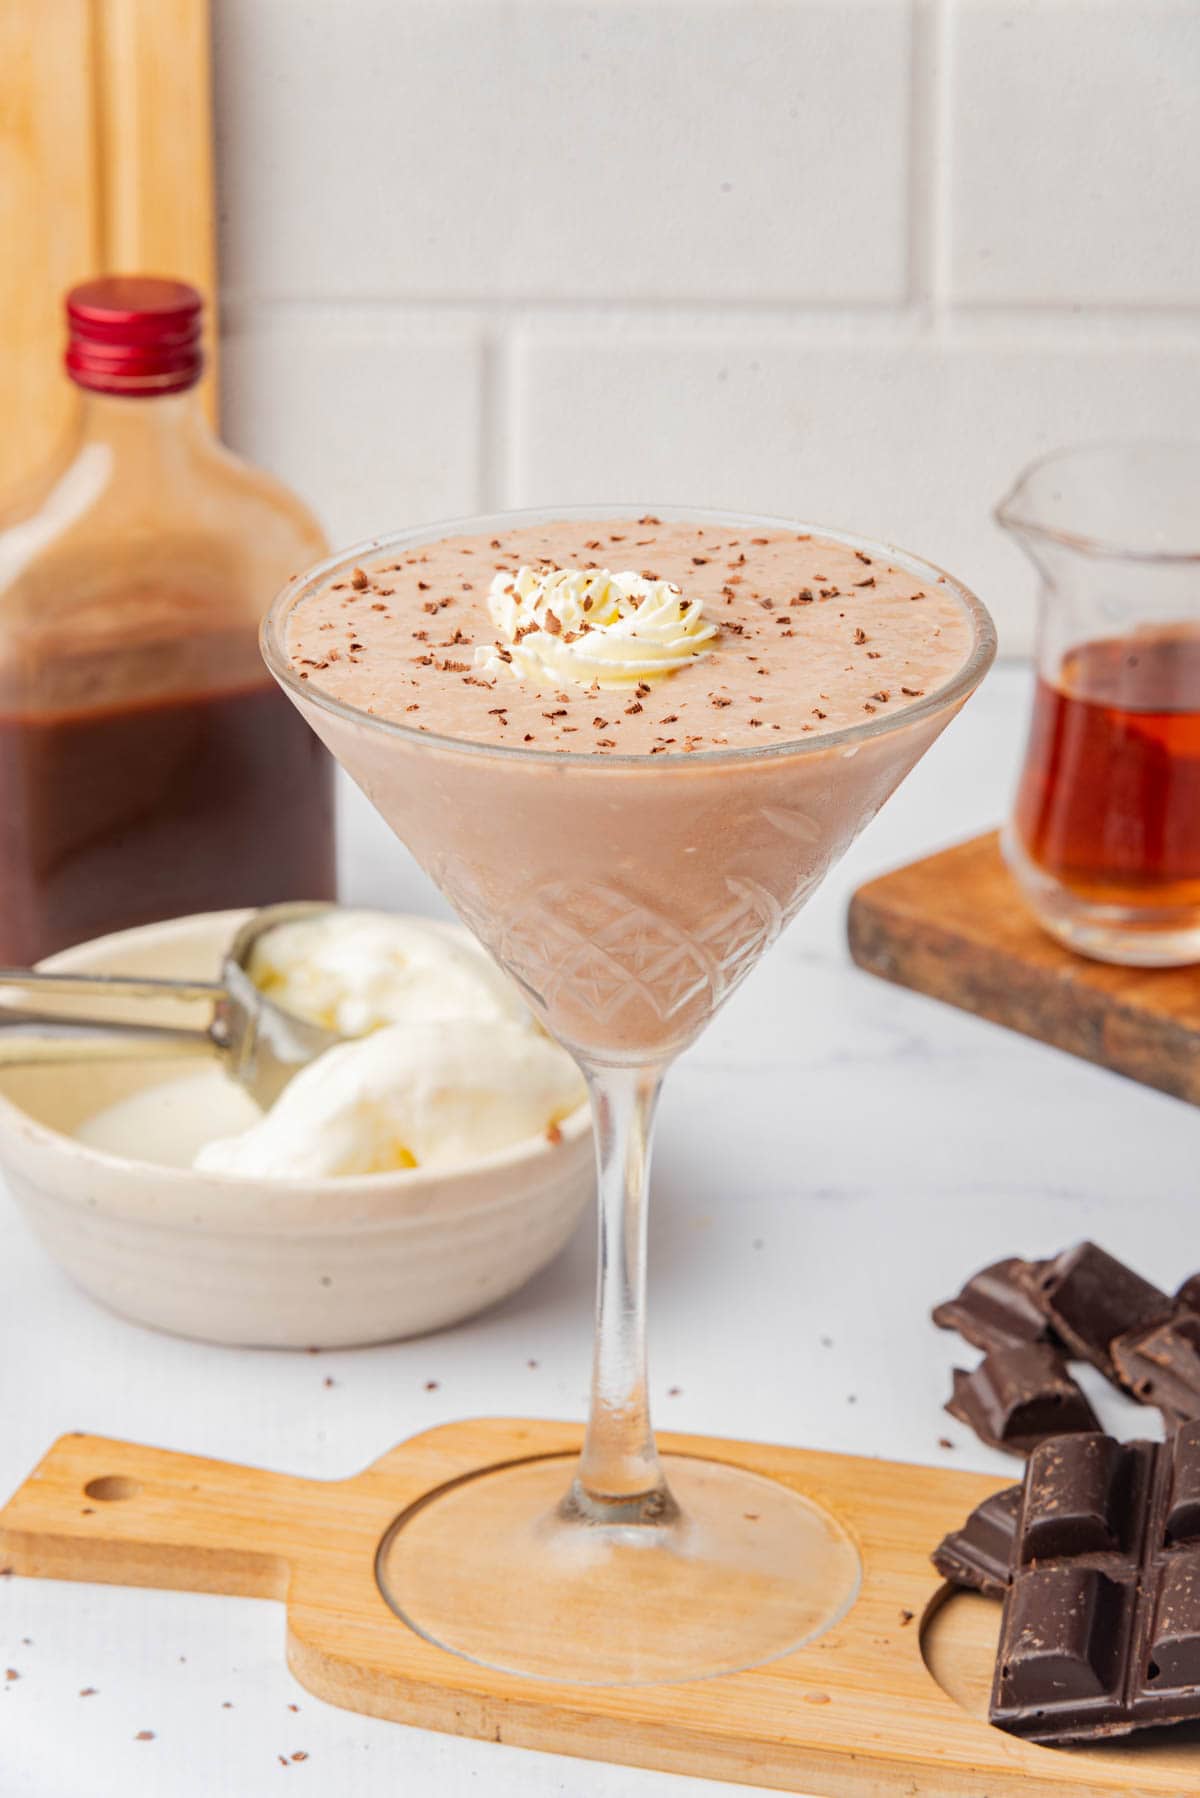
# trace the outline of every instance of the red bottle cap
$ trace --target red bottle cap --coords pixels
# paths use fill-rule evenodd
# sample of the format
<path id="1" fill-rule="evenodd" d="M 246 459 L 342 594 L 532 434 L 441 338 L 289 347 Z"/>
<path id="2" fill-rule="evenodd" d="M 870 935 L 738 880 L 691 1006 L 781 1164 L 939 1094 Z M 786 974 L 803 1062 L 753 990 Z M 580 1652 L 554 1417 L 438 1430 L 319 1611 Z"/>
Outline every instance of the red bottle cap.
<path id="1" fill-rule="evenodd" d="M 198 291 L 186 283 L 150 276 L 105 276 L 74 287 L 65 298 L 70 337 L 64 362 L 75 384 L 97 391 L 128 396 L 168 394 L 191 387 L 199 378 L 203 364 L 200 341 L 203 301 Z"/>

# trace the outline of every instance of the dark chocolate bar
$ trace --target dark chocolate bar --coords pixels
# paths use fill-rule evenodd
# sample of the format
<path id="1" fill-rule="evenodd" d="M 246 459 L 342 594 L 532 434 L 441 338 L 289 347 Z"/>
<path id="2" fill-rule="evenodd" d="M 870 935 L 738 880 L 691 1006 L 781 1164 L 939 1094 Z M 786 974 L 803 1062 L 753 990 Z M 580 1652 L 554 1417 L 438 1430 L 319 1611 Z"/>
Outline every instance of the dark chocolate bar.
<path id="1" fill-rule="evenodd" d="M 1034 1264 L 1028 1277 L 1031 1294 L 1054 1330 L 1073 1355 L 1088 1361 L 1113 1381 L 1117 1377 L 1109 1346 L 1115 1338 L 1150 1326 L 1172 1313 L 1174 1303 L 1167 1295 L 1094 1244 L 1085 1241 L 1048 1262 Z"/>
<path id="2" fill-rule="evenodd" d="M 938 1327 L 957 1331 L 966 1341 L 985 1352 L 1026 1342 L 1050 1341 L 1053 1333 L 1031 1290 L 1035 1265 L 1014 1257 L 992 1263 L 972 1275 L 956 1297 L 936 1306 L 931 1318 Z"/>
<path id="3" fill-rule="evenodd" d="M 1200 1418 L 1200 1314 L 1185 1309 L 1144 1329 L 1132 1331 L 1114 1339 L 1110 1349 L 1118 1377 L 1135 1399 L 1158 1408 L 1172 1427 L 1183 1421 Z"/>
<path id="4" fill-rule="evenodd" d="M 1200 1423 L 1185 1423 L 1169 1443 L 1119 1442 L 1097 1433 L 1045 1441 L 1032 1454 L 1024 1485 L 1010 1585 L 1006 1594 L 989 1716 L 993 1724 L 1041 1743 L 1116 1737 L 1139 1728 L 1200 1718 Z"/>
<path id="5" fill-rule="evenodd" d="M 935 1567 L 950 1584 L 1001 1598 L 1008 1586 L 1022 1493 L 1018 1484 L 992 1494 L 972 1511 L 960 1529 L 947 1534 L 931 1557 Z"/>
<path id="6" fill-rule="evenodd" d="M 1101 1428 L 1086 1396 L 1069 1373 L 1061 1355 L 1047 1343 L 1028 1343 L 994 1350 L 971 1372 L 953 1370 L 953 1394 L 944 1409 L 970 1426 L 987 1445 L 1025 1455 L 1044 1438 L 1075 1432 L 1094 1432 Z"/>

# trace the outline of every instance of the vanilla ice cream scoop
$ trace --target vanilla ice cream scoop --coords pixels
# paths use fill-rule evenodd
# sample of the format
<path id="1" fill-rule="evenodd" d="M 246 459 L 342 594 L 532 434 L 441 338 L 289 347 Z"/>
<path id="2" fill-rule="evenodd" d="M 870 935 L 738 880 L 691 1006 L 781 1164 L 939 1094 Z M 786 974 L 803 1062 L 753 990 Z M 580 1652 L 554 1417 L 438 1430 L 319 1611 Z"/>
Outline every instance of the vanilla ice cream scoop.
<path id="1" fill-rule="evenodd" d="M 322 1178 L 378 1173 L 408 1166 L 453 1168 L 549 1130 L 578 1106 L 585 1095 L 580 1075 L 569 1055 L 528 1023 L 515 1019 L 475 1017 L 396 1024 L 330 1050 L 296 1076 L 263 1119 L 237 1135 L 212 1141 L 195 1156 L 196 1169 L 232 1175 Z"/>
<path id="2" fill-rule="evenodd" d="M 541 1031 L 515 987 L 460 925 L 374 912 L 325 908 L 272 926 L 255 940 L 245 966 L 251 982 L 282 1011 L 344 1038 L 297 1071 L 265 1114 L 240 1088 L 225 1094 L 226 1076 L 211 1071 L 151 1087 L 86 1120 L 76 1133 L 91 1146 L 138 1154 L 140 1145 L 167 1164 L 232 1175 L 322 1178 L 387 1172 L 412 1167 L 451 1169 L 546 1132 L 584 1102 L 585 1086 L 573 1060 Z"/>
<path id="3" fill-rule="evenodd" d="M 274 927 L 257 938 L 248 965 L 249 975 L 258 988 L 284 1010 L 347 1037 L 359 1037 L 383 1025 L 468 1017 L 534 1023 L 513 983 L 459 925 L 372 911 L 332 908 Z"/>

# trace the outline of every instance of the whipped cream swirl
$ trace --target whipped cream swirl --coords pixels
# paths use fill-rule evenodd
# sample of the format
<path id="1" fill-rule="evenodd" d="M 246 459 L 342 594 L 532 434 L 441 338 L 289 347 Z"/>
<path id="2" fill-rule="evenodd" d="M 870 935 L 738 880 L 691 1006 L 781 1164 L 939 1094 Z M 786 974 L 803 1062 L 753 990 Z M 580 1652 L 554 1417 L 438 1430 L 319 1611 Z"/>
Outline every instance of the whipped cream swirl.
<path id="1" fill-rule="evenodd" d="M 684 599 L 681 590 L 670 582 L 629 572 L 522 566 L 515 574 L 501 572 L 493 579 L 486 604 L 502 641 L 475 649 L 476 666 L 490 674 L 505 673 L 526 681 L 613 689 L 660 681 L 704 653 L 717 635 L 717 627 L 704 619 L 702 601 Z"/>

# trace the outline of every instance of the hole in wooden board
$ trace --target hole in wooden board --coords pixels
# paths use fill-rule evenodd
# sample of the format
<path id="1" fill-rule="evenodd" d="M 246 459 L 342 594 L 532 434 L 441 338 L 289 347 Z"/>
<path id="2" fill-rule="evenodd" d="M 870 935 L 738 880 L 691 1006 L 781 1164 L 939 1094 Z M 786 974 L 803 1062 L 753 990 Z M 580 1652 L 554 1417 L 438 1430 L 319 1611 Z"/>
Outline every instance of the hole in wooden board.
<path id="1" fill-rule="evenodd" d="M 133 1478 L 121 1475 L 107 1475 L 94 1478 L 85 1485 L 83 1493 L 90 1498 L 104 1502 L 116 1502 L 129 1500 L 137 1496 L 141 1489 L 141 1483 Z"/>
<path id="2" fill-rule="evenodd" d="M 1001 1611 L 1000 1600 L 943 1586 L 927 1608 L 921 1624 L 921 1652 L 929 1672 L 950 1698 L 985 1728 L 995 1661 Z M 1200 1722 L 1144 1731 L 1132 1737 L 1048 1750 L 1062 1766 L 1064 1798 L 1090 1790 L 1083 1769 L 1089 1764 L 1116 1764 L 1122 1777 L 1129 1771 L 1129 1782 L 1116 1790 L 1140 1790 L 1135 1777 L 1140 1768 L 1148 1779 L 1173 1778 L 1179 1782 L 1153 1788 L 1191 1798 L 1200 1791 Z M 1102 1790 L 1115 1790 L 1109 1783 Z"/>

